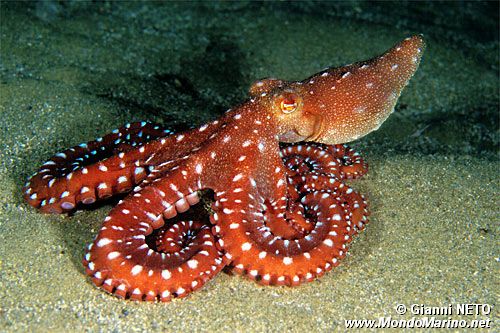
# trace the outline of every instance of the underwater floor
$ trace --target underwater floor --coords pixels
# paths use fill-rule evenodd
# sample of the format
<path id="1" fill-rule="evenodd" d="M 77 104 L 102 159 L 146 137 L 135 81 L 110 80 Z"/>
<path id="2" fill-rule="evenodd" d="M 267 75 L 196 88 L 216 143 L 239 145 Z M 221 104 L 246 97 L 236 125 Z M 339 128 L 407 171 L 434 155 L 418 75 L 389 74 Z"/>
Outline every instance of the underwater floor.
<path id="1" fill-rule="evenodd" d="M 314 331 L 345 330 L 345 319 L 412 318 L 413 314 L 397 315 L 397 304 L 441 307 L 465 303 L 490 304 L 493 312 L 476 316 L 451 315 L 451 319 L 489 319 L 498 326 L 498 309 L 499 222 L 498 103 L 498 2 L 369 2 L 297 2 L 275 3 L 233 2 L 160 3 L 144 2 L 73 2 L 41 1 L 25 3 L 1 3 L 0 115 L 0 330 L 8 332 L 127 331 Z M 353 143 L 370 165 L 368 176 L 350 184 L 368 197 L 371 213 L 370 224 L 352 244 L 349 254 L 339 266 L 320 279 L 297 288 L 260 286 L 245 278 L 222 273 L 189 297 L 164 304 L 126 302 L 97 289 L 86 276 L 81 262 L 85 245 L 92 241 L 111 205 L 66 216 L 42 215 L 23 201 L 21 189 L 28 176 L 57 151 L 99 136 L 130 121 L 151 120 L 179 130 L 217 118 L 227 109 L 245 98 L 248 86 L 255 80 L 266 76 L 293 80 L 302 79 L 325 68 L 371 58 L 414 33 L 424 33 L 428 45 L 420 67 L 399 100 L 395 113 L 375 132 Z"/>

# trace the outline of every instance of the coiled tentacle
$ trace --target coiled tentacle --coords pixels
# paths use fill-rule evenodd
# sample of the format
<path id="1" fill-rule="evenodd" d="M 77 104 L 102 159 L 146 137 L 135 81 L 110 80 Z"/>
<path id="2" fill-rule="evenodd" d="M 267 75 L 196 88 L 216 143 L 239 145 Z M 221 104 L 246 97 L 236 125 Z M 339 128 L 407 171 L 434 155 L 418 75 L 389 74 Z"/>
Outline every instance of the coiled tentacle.
<path id="1" fill-rule="evenodd" d="M 339 203 L 344 207 L 347 214 L 346 218 L 351 228 L 351 236 L 355 234 L 357 231 L 362 230 L 368 221 L 369 214 L 367 201 L 363 196 L 341 181 L 347 179 L 359 178 L 367 172 L 367 165 L 357 152 L 345 145 L 296 144 L 285 147 L 281 150 L 289 179 L 289 183 L 295 187 L 299 193 L 307 193 L 317 191 L 327 192 L 338 198 Z"/>
<path id="2" fill-rule="evenodd" d="M 200 188 L 199 183 L 191 178 L 184 178 L 181 170 L 177 169 L 168 173 L 163 173 L 161 178 L 157 178 L 117 205 L 107 217 L 94 243 L 90 245 L 84 260 L 87 273 L 95 284 L 120 297 L 138 300 L 153 300 L 168 301 L 173 297 L 183 297 L 202 286 L 223 268 L 226 263 L 223 259 L 222 254 L 215 245 L 216 241 L 207 223 L 179 221 L 172 220 L 177 214 L 187 210 L 199 201 L 197 192 Z M 154 240 L 148 243 L 147 238 L 155 230 L 163 227 L 167 229 L 154 235 Z"/>
<path id="3" fill-rule="evenodd" d="M 337 180 L 326 175 L 313 175 L 309 174 L 304 176 L 296 176 L 290 180 L 300 193 L 310 193 L 318 191 L 329 193 L 333 196 L 336 197 L 340 205 L 345 209 L 347 222 L 351 228 L 351 235 L 353 235 L 364 228 L 368 221 L 369 212 L 368 209 L 368 204 L 365 197 L 341 181 Z"/>
<path id="4" fill-rule="evenodd" d="M 346 250 L 346 245 L 349 240 L 349 227 L 345 219 L 344 210 L 333 196 L 328 193 L 316 191 L 303 196 L 299 203 L 303 210 L 288 210 L 291 214 L 281 217 L 267 211 L 266 199 L 242 192 L 231 195 L 228 202 L 241 202 L 244 207 L 251 207 L 247 210 L 241 210 L 233 206 L 229 207 L 224 203 L 217 201 L 214 206 L 215 213 L 210 220 L 215 224 L 214 231 L 219 238 L 219 245 L 226 253 L 226 257 L 232 261 L 233 270 L 237 273 L 246 275 L 262 284 L 284 285 L 293 286 L 310 281 L 322 275 L 338 264 L 338 260 L 345 256 Z"/>
<path id="5" fill-rule="evenodd" d="M 362 177 L 368 170 L 368 166 L 359 153 L 346 145 L 329 145 L 314 143 L 299 143 L 290 145 L 283 146 L 281 150 L 281 155 L 284 161 L 284 164 L 288 167 L 290 176 L 296 175 L 297 173 L 302 175 L 310 173 L 315 174 L 327 174 L 338 179 L 354 179 Z"/>
<path id="6" fill-rule="evenodd" d="M 368 164 L 364 160 L 360 154 L 348 146 L 338 144 L 340 145 L 320 145 L 323 147 L 338 160 L 340 167 L 340 177 L 343 179 L 356 179 L 361 177 L 365 175 L 368 171 Z"/>

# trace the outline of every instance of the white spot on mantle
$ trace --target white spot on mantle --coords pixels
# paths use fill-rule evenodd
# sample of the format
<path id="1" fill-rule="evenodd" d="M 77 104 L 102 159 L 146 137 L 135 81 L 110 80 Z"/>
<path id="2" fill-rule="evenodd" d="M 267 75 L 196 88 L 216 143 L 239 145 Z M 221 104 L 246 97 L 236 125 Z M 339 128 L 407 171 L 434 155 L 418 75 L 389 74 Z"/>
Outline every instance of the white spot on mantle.
<path id="1" fill-rule="evenodd" d="M 195 167 L 195 171 L 197 174 L 201 174 L 203 169 L 202 165 L 198 163 L 198 165 L 197 163 Z"/>

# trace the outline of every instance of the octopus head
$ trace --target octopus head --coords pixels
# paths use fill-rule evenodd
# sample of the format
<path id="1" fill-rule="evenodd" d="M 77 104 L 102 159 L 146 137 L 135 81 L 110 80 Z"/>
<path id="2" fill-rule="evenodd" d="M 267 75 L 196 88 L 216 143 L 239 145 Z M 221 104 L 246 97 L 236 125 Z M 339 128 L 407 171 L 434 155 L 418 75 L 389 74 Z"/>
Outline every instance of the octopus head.
<path id="1" fill-rule="evenodd" d="M 355 140 L 377 129 L 393 111 L 401 92 L 415 72 L 418 67 L 425 45 L 421 36 L 417 35 L 403 40 L 385 53 L 372 59 L 337 68 L 329 68 L 303 81 L 295 82 L 286 82 L 275 79 L 260 81 L 252 87 L 250 92 L 255 95 L 259 93 L 266 96 L 268 105 L 267 109 L 271 111 L 278 124 L 278 139 L 283 142 L 313 141 L 328 144 L 338 144 Z"/>

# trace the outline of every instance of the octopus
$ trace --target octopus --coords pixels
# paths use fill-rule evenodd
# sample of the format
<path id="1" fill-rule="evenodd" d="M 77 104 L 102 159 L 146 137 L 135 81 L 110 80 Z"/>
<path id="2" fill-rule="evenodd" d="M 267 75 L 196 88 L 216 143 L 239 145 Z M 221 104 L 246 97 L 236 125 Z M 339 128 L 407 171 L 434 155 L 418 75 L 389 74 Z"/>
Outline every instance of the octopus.
<path id="1" fill-rule="evenodd" d="M 177 297 L 183 297 L 200 288 L 224 268 L 265 285 L 296 286 L 317 279 L 336 266 L 346 255 L 350 241 L 367 225 L 369 213 L 365 197 L 347 185 L 346 180 L 363 177 L 368 167 L 359 154 L 344 144 L 357 139 L 377 129 L 393 111 L 398 97 L 418 67 L 425 45 L 422 37 L 417 35 L 405 39 L 379 57 L 336 68 L 327 68 L 302 81 L 293 82 L 272 78 L 257 81 L 250 87 L 248 100 L 229 110 L 219 119 L 182 133 L 174 133 L 156 124 L 145 122 L 130 123 L 102 137 L 55 154 L 25 184 L 23 191 L 27 203 L 45 213 L 66 213 L 108 198 L 121 195 L 121 199 L 106 217 L 96 238 L 87 248 L 83 261 L 86 273 L 95 285 L 119 297 L 136 300 L 165 302 Z M 188 214 L 199 208 L 209 214 Z"/>

